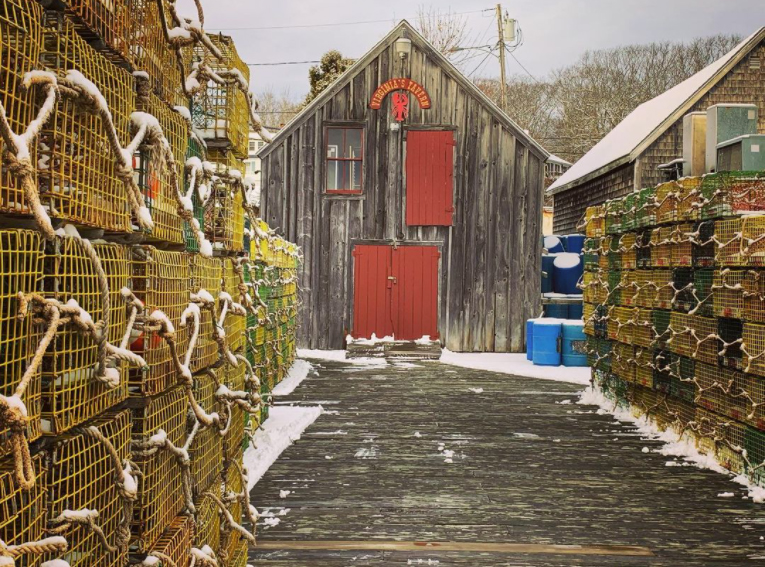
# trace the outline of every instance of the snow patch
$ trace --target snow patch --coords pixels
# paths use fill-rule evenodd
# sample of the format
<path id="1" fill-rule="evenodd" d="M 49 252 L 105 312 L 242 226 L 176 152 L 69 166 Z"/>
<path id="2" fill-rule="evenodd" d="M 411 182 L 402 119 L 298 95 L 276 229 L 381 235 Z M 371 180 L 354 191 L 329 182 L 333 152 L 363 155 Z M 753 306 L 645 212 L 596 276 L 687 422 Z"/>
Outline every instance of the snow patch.
<path id="1" fill-rule="evenodd" d="M 302 432 L 313 423 L 324 410 L 321 406 L 310 407 L 300 406 L 275 406 L 270 409 L 269 417 L 257 431 L 253 437 L 253 442 L 248 448 L 244 456 L 244 465 L 249 470 L 248 485 L 248 490 L 251 490 L 285 449 L 301 437 Z"/>
<path id="2" fill-rule="evenodd" d="M 536 366 L 526 359 L 526 355 L 522 353 L 457 353 L 444 349 L 439 362 L 460 367 L 502 373 L 516 376 L 566 382 L 581 385 L 588 385 L 590 381 L 590 367 L 568 367 Z"/>
<path id="3" fill-rule="evenodd" d="M 308 361 L 297 359 L 292 365 L 286 378 L 275 387 L 272 391 L 272 396 L 284 396 L 292 393 L 308 375 L 313 366 Z"/>
<path id="4" fill-rule="evenodd" d="M 292 493 L 292 491 L 286 490 L 280 490 L 279 497 L 283 499 L 287 497 L 288 495 Z"/>
<path id="5" fill-rule="evenodd" d="M 469 388 L 469 392 L 470 391 L 476 394 L 480 394 L 484 392 L 483 388 L 479 388 L 481 387 L 477 388 Z"/>

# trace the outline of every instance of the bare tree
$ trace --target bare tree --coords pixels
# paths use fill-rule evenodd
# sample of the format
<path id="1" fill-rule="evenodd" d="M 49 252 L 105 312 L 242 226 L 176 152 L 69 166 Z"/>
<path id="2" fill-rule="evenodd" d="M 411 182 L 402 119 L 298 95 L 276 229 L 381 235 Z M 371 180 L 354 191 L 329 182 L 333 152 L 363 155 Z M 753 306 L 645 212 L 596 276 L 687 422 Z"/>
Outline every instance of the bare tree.
<path id="1" fill-rule="evenodd" d="M 301 101 L 293 97 L 289 88 L 285 88 L 278 93 L 270 88 L 255 94 L 260 104 L 258 111 L 268 126 L 280 127 L 288 122 L 299 112 L 301 105 Z"/>
<path id="2" fill-rule="evenodd" d="M 419 5 L 416 19 L 418 31 L 439 51 L 457 66 L 470 56 L 468 51 L 458 51 L 458 47 L 465 47 L 468 39 L 466 17 L 458 15 L 450 11 L 441 11 L 431 6 Z"/>

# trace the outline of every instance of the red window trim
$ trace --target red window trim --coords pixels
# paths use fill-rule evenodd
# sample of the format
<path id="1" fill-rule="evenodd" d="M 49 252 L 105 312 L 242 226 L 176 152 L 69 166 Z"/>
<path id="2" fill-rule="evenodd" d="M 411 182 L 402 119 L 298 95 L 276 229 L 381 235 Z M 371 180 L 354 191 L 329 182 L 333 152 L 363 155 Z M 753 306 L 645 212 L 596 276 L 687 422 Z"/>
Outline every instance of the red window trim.
<path id="1" fill-rule="evenodd" d="M 325 127 L 324 146 L 324 155 L 325 173 L 324 177 L 325 193 L 339 195 L 359 195 L 363 193 L 364 179 L 364 169 L 363 165 L 364 159 L 364 126 L 348 126 L 337 124 L 339 125 L 328 125 Z M 357 162 L 362 163 L 361 170 L 360 182 L 362 189 L 328 189 L 327 184 L 326 165 L 331 162 Z M 343 144 L 345 145 L 345 130 L 361 130 L 361 146 L 360 153 L 361 157 L 357 158 L 333 158 L 327 157 L 328 137 L 330 129 L 338 129 L 343 130 Z"/>

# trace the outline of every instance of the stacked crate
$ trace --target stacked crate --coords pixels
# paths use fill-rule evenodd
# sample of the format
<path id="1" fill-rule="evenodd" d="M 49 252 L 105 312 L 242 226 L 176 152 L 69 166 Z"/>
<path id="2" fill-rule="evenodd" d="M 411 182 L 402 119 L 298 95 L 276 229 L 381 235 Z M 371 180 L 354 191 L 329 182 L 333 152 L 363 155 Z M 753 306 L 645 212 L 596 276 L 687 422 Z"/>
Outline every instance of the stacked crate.
<path id="1" fill-rule="evenodd" d="M 585 326 L 594 381 L 614 401 L 654 420 L 659 425 L 693 437 L 700 449 L 715 456 L 721 464 L 762 484 L 765 459 L 765 422 L 762 418 L 765 397 L 765 219 L 765 172 L 723 172 L 696 178 L 686 178 L 645 189 L 588 211 L 584 282 Z M 634 251 L 635 266 L 623 260 Z"/>
<path id="2" fill-rule="evenodd" d="M 168 44 L 160 22 L 162 11 L 170 23 L 170 3 L 151 0 L 66 0 L 50 3 L 31 0 L 6 0 L 0 4 L 0 101 L 13 132 L 22 133 L 45 102 L 38 87 L 22 88 L 24 74 L 34 70 L 49 71 L 66 85 L 67 75 L 82 76 L 103 95 L 119 144 L 126 149 L 138 129 L 130 115 L 142 111 L 157 119 L 176 165 L 173 172 L 147 143 L 132 149 L 133 178 L 152 217 L 153 229 L 139 231 L 112 147 L 108 124 L 95 109 L 61 95 L 29 151 L 41 203 L 57 231 L 48 240 L 31 227 L 33 211 L 11 168 L 12 158 L 4 152 L 0 164 L 0 387 L 3 420 L 23 403 L 22 419 L 16 428 L 0 422 L 0 540 L 10 545 L 34 542 L 54 533 L 67 539 L 68 547 L 16 560 L 19 565 L 36 565 L 61 557 L 73 567 L 125 566 L 163 555 L 176 565 L 190 565 L 192 547 L 211 546 L 222 566 L 246 564 L 247 541 L 225 524 L 219 502 L 242 523 L 243 505 L 228 495 L 244 491 L 241 469 L 248 422 L 253 429 L 265 418 L 259 402 L 285 374 L 294 357 L 297 250 L 258 224 L 258 236 L 249 226 L 247 247 L 242 183 L 247 139 L 248 97 L 232 86 L 225 86 L 209 100 L 213 119 L 210 149 L 192 135 L 187 119 L 190 106 L 182 84 L 192 62 L 188 49 L 181 57 Z M 193 215 L 214 246 L 214 257 L 203 257 L 191 226 L 181 218 L 178 189 L 187 194 L 187 160 L 195 156 L 214 177 L 207 200 L 192 192 Z M 214 38 L 226 57 L 226 66 L 248 75 L 229 39 Z M 199 334 L 193 337 L 194 299 L 212 297 L 199 312 Z M 259 356 L 251 335 L 269 336 L 268 355 Z M 221 322 L 222 294 L 228 294 L 236 308 Z M 263 306 L 249 276 L 257 269 L 263 282 Z M 249 405 L 229 402 L 224 393 L 247 397 Z M 151 324 L 167 320 L 164 338 Z M 252 375 L 246 362 L 261 361 Z M 20 475 L 18 463 L 29 463 Z M 44 11 L 43 4 L 61 9 Z M 225 356 L 233 352 L 237 365 Z"/>

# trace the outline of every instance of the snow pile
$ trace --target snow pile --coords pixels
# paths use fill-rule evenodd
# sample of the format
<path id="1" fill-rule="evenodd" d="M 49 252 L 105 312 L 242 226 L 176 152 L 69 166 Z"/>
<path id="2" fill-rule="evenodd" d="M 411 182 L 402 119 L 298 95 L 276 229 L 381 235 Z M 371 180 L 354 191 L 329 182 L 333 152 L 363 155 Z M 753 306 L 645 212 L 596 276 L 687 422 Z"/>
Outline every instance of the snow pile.
<path id="1" fill-rule="evenodd" d="M 384 343 L 391 343 L 395 342 L 395 338 L 389 335 L 382 338 L 378 338 L 373 332 L 370 339 L 354 339 L 350 334 L 346 336 L 346 341 L 348 345 L 353 344 L 360 345 L 371 346 Z"/>
<path id="2" fill-rule="evenodd" d="M 347 354 L 345 350 L 327 350 L 305 349 L 297 349 L 297 357 L 305 359 L 315 359 L 319 360 L 344 362 L 358 366 L 381 367 L 387 366 L 387 361 L 383 358 L 370 358 L 366 357 L 356 358 L 347 358 Z"/>
<path id="3" fill-rule="evenodd" d="M 429 345 L 438 341 L 432 341 L 430 335 L 424 335 L 419 339 L 417 339 L 413 342 L 418 345 Z"/>
<path id="4" fill-rule="evenodd" d="M 735 476 L 729 471 L 720 465 L 714 457 L 700 452 L 691 438 L 682 436 L 671 430 L 662 430 L 651 420 L 644 416 L 636 417 L 628 410 L 617 406 L 611 401 L 607 399 L 599 389 L 589 386 L 581 395 L 578 403 L 582 405 L 592 405 L 600 407 L 599 413 L 610 413 L 619 421 L 633 424 L 640 433 L 647 438 L 665 442 L 657 451 L 662 455 L 682 458 L 684 463 L 673 461 L 666 462 L 666 466 L 685 466 L 692 465 L 702 469 L 710 470 L 730 477 L 732 481 L 747 488 L 749 498 L 756 503 L 765 503 L 765 488 L 755 485 L 746 477 L 742 475 Z M 642 452 L 647 452 L 644 447 Z"/>
<path id="5" fill-rule="evenodd" d="M 590 367 L 536 366 L 526 359 L 526 355 L 522 353 L 457 353 L 444 349 L 440 359 L 441 363 L 467 368 L 502 373 L 522 377 L 534 378 L 586 385 L 590 383 Z"/>
<path id="6" fill-rule="evenodd" d="M 280 382 L 271 392 L 272 395 L 277 396 L 285 396 L 292 393 L 308 375 L 313 367 L 310 362 L 298 359 L 291 366 L 286 378 Z"/>
<path id="7" fill-rule="evenodd" d="M 246 451 L 244 457 L 244 466 L 249 470 L 248 485 L 248 490 L 252 489 L 286 448 L 301 437 L 303 431 L 313 423 L 324 410 L 321 406 L 308 407 L 292 406 L 276 406 L 271 408 L 268 419 L 264 422 L 262 428 L 258 429 L 253 437 L 253 441 Z"/>

